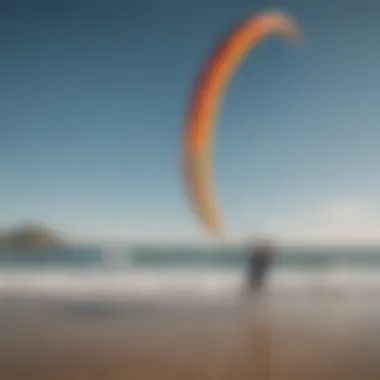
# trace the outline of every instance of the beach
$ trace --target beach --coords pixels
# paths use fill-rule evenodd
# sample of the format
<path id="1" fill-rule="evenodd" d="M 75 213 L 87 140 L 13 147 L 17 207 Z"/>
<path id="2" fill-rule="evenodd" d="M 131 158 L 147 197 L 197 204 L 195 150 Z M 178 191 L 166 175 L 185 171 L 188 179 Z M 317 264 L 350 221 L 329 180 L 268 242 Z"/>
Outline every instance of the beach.
<path id="1" fill-rule="evenodd" d="M 358 379 L 363 380 L 378 379 L 380 374 L 380 312 L 374 300 L 357 297 L 352 299 L 322 294 L 302 300 L 296 296 L 286 302 L 266 296 L 259 301 L 213 302 L 145 302 L 117 299 L 65 298 L 1 296 L 0 301 L 0 379 L 8 380 L 55 379 L 134 379 L 293 379 Z"/>
<path id="2" fill-rule="evenodd" d="M 112 251 L 75 249 L 47 254 L 16 252 L 0 255 L 0 380 L 112 379 L 113 380 L 222 379 L 297 380 L 313 379 L 376 380 L 380 378 L 380 282 L 379 277 L 380 257 L 378 249 L 335 252 L 306 250 L 281 252 L 268 279 L 263 296 L 258 299 L 247 299 L 245 291 L 245 272 L 243 251 L 165 250 L 164 249 Z"/>

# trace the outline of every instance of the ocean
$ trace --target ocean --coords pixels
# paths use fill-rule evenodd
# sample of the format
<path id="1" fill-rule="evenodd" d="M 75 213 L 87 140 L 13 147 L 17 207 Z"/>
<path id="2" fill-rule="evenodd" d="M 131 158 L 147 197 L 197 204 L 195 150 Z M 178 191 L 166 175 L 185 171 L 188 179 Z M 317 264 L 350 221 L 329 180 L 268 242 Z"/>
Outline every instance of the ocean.
<path id="1" fill-rule="evenodd" d="M 70 247 L 48 251 L 34 251 L 0 252 L 0 295 L 29 295 L 105 297 L 119 297 L 139 299 L 151 299 L 181 297 L 193 297 L 197 299 L 221 299 L 235 296 L 244 290 L 246 253 L 243 249 L 210 248 L 204 249 L 186 247 L 182 248 L 132 247 L 128 248 L 102 247 Z M 282 248 L 279 252 L 268 280 L 268 292 L 282 296 L 286 294 L 309 295 L 323 293 L 346 295 L 375 296 L 380 294 L 380 248 Z"/>

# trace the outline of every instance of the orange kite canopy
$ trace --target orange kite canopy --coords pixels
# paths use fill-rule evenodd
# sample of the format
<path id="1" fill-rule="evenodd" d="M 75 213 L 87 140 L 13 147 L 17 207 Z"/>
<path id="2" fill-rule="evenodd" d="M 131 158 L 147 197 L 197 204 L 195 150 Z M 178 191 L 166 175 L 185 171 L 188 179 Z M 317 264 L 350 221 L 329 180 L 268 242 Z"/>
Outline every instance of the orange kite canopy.
<path id="1" fill-rule="evenodd" d="M 232 74 L 240 61 L 250 49 L 268 35 L 275 34 L 281 34 L 295 41 L 299 40 L 300 35 L 296 25 L 290 17 L 280 12 L 268 11 L 253 16 L 239 24 L 221 43 L 206 62 L 193 92 L 185 128 L 184 145 L 184 164 L 186 185 L 192 205 L 206 228 L 211 232 L 222 235 L 221 221 L 218 215 L 214 194 L 212 190 L 211 171 L 211 161 L 210 144 L 213 125 L 217 115 L 221 97 Z"/>

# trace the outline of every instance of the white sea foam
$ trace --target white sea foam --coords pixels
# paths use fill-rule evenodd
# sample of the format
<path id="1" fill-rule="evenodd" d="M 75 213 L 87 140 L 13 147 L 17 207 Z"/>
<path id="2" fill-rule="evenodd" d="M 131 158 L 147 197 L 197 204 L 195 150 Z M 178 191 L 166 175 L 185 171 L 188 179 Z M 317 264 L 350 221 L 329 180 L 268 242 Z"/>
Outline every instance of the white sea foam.
<path id="1" fill-rule="evenodd" d="M 2 268 L 0 272 L 0 295 L 8 294 L 35 295 L 106 296 L 116 296 L 144 298 L 170 297 L 174 296 L 205 297 L 217 298 L 235 295 L 243 290 L 245 278 L 243 270 L 236 269 L 212 270 L 179 269 L 153 270 L 132 268 L 119 270 L 74 270 L 53 268 L 45 269 L 8 269 Z M 356 294 L 365 295 L 373 294 L 380 295 L 380 279 L 379 272 L 374 270 L 359 270 L 344 267 L 325 271 L 313 271 L 279 270 L 273 272 L 268 279 L 268 291 L 274 294 L 294 293 L 307 295 L 322 292 L 329 292 L 352 296 Z"/>

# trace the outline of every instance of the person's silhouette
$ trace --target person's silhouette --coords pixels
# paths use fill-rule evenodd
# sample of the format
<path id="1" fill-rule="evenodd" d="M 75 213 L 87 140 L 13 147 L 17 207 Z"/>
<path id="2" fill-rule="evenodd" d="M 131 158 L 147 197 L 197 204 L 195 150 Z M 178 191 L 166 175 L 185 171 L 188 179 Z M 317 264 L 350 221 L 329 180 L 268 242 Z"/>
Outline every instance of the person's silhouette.
<path id="1" fill-rule="evenodd" d="M 272 262 L 274 250 L 271 244 L 267 241 L 260 241 L 252 245 L 250 249 L 250 253 L 248 269 L 248 285 L 250 293 L 258 291 L 262 291 L 264 285 L 268 270 Z"/>

